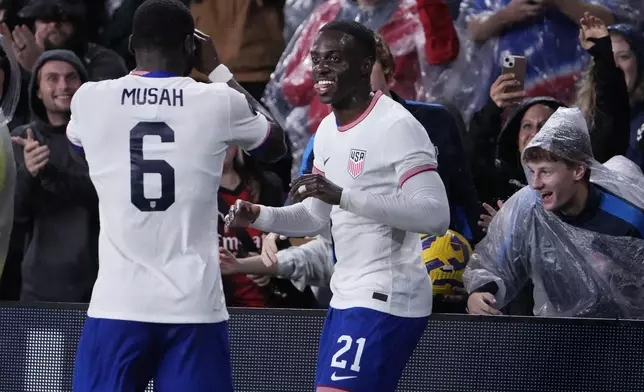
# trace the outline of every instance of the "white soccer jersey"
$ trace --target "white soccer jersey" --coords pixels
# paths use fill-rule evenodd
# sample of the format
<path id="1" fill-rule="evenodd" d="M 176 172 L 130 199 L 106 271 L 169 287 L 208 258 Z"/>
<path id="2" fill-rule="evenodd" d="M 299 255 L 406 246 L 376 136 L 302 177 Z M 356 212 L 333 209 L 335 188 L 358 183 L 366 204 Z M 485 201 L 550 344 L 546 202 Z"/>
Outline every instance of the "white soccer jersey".
<path id="1" fill-rule="evenodd" d="M 72 103 L 72 117 L 67 130 L 68 137 L 75 146 L 84 149 L 91 178 L 99 198 L 101 229 L 99 239 L 99 271 L 88 313 L 90 317 L 161 323 L 213 323 L 228 319 L 220 276 L 217 227 L 218 223 L 217 195 L 225 152 L 229 144 L 236 144 L 247 150 L 257 149 L 267 137 L 269 128 L 266 117 L 252 113 L 244 96 L 222 83 L 204 84 L 185 77 L 156 78 L 129 75 L 119 79 L 85 84 L 74 95 Z"/>
<path id="2" fill-rule="evenodd" d="M 421 258 L 420 234 L 407 232 L 346 211 L 334 205 L 331 214 L 332 233 L 337 261 L 331 283 L 333 294 L 331 306 L 338 309 L 354 307 L 364 307 L 403 317 L 422 317 L 430 314 L 432 305 L 432 284 Z M 410 113 L 392 99 L 378 92 L 363 115 L 351 124 L 338 128 L 333 112 L 324 119 L 318 129 L 314 145 L 314 172 L 321 172 L 332 182 L 343 188 L 355 189 L 376 194 L 391 195 L 401 192 L 401 185 L 412 176 L 428 170 L 436 170 L 435 150 L 425 130 Z"/>

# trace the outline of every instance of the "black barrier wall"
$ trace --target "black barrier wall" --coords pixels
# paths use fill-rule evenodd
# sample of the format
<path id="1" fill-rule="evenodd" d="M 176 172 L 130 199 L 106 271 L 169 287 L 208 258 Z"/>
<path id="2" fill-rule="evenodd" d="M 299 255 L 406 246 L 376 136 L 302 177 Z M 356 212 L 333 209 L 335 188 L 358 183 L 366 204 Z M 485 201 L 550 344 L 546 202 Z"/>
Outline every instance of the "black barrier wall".
<path id="1" fill-rule="evenodd" d="M 506 391 L 644 391 L 644 322 L 626 321 L 497 317 L 493 318 L 449 315 L 433 315 L 423 339 L 406 369 L 398 390 L 402 392 L 449 391 L 501 392 Z M 318 339 L 323 323 L 324 311 L 231 309 L 230 331 L 236 392 L 313 392 Z M 49 392 L 70 391 L 75 351 L 85 317 L 85 306 L 28 307 L 0 303 L 0 392 Z"/>

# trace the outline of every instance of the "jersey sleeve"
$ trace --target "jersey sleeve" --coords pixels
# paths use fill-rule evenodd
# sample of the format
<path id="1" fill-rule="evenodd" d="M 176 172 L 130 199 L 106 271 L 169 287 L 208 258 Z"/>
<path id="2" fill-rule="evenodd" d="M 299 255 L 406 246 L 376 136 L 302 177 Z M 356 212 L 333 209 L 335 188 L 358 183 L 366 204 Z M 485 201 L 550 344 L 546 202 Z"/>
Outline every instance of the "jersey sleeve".
<path id="1" fill-rule="evenodd" d="M 82 87 L 77 90 L 72 99 L 71 106 L 71 115 L 70 120 L 67 126 L 66 133 L 69 140 L 73 148 L 79 151 L 83 151 L 82 136 L 82 127 L 80 121 L 80 113 L 82 109 L 80 107 L 80 102 L 82 102 L 80 96 L 82 92 Z"/>
<path id="2" fill-rule="evenodd" d="M 393 164 L 400 188 L 409 179 L 418 174 L 428 171 L 437 171 L 436 149 L 428 137 L 427 132 L 419 122 L 412 118 L 405 118 L 397 121 L 388 133 L 388 139 L 385 144 L 386 148 L 385 152 Z"/>
<path id="3" fill-rule="evenodd" d="M 229 96 L 230 112 L 230 136 L 229 143 L 237 145 L 248 152 L 260 148 L 267 139 L 270 133 L 270 125 L 267 119 L 261 114 L 253 110 L 250 106 L 245 96 L 241 93 L 231 88 L 227 88 L 227 92 Z"/>

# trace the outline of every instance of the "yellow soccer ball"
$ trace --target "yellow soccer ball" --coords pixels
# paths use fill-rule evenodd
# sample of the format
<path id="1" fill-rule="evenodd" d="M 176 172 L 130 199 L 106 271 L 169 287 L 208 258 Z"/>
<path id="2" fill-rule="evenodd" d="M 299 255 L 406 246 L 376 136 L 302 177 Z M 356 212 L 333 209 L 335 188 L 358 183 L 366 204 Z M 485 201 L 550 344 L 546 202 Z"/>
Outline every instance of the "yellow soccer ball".
<path id="1" fill-rule="evenodd" d="M 472 248 L 468 241 L 460 234 L 452 230 L 448 230 L 447 234 L 439 237 L 432 235 L 421 235 L 422 247 L 422 259 L 431 278 L 433 283 L 433 295 L 439 294 L 444 295 L 451 294 L 454 286 L 463 287 L 463 283 L 462 276 L 472 253 Z"/>

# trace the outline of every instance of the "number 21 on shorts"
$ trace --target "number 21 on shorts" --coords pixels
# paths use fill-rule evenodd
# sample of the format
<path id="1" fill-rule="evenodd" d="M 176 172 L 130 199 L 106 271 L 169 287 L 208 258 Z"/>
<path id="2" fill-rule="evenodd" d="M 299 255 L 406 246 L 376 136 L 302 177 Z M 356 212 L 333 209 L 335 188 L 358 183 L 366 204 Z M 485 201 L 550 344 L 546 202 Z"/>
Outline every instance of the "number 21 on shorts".
<path id="1" fill-rule="evenodd" d="M 331 363 L 331 367 L 342 369 L 346 369 L 347 364 L 347 360 L 339 359 L 352 348 L 353 341 L 352 337 L 348 335 L 343 335 L 339 337 L 337 342 L 344 345 L 333 355 Z M 360 338 L 355 341 L 357 347 L 353 362 L 350 367 L 350 371 L 359 372 L 360 370 L 360 363 L 366 341 L 366 338 Z"/>

